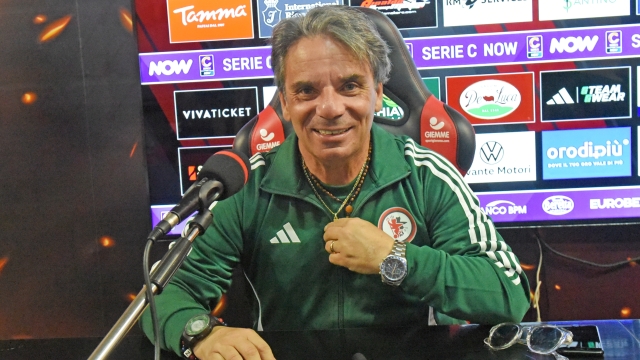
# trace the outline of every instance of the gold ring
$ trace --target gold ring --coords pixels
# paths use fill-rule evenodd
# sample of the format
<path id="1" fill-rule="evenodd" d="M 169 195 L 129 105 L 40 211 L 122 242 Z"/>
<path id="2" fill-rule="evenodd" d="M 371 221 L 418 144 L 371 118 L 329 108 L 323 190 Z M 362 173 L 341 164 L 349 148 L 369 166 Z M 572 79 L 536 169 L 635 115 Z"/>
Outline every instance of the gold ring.
<path id="1" fill-rule="evenodd" d="M 331 240 L 330 247 L 330 251 L 331 253 L 335 253 L 333 246 L 334 246 L 335 241 L 333 240 Z"/>

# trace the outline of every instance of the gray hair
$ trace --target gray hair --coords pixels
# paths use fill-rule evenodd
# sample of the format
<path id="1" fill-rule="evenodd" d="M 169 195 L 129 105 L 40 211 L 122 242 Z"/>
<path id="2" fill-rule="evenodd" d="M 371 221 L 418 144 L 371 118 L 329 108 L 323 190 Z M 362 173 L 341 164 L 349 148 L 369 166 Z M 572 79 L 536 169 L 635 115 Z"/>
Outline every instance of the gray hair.
<path id="1" fill-rule="evenodd" d="M 377 30 L 375 24 L 363 13 L 357 9 L 344 6 L 325 6 L 313 8 L 305 16 L 295 16 L 280 21 L 274 28 L 271 39 L 272 51 L 271 62 L 275 77 L 275 83 L 280 91 L 284 91 L 284 66 L 286 57 L 290 48 L 299 40 L 320 35 L 326 35 L 346 46 L 358 60 L 367 62 L 373 74 L 375 83 L 387 83 L 391 68 L 391 64 L 388 56 L 390 49 Z"/>

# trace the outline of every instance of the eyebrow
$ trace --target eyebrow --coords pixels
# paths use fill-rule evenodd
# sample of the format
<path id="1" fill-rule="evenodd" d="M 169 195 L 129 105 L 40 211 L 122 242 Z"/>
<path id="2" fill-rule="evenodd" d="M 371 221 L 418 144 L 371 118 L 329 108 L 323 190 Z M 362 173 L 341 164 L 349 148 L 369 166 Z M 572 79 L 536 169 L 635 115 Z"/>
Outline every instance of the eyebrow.
<path id="1" fill-rule="evenodd" d="M 340 78 L 341 83 L 346 83 L 354 81 L 355 82 L 362 82 L 365 76 L 358 74 L 350 74 L 352 75 L 345 76 Z M 313 82 L 309 81 L 305 81 L 303 80 L 294 83 L 290 86 L 294 89 L 299 89 L 305 87 L 314 87 Z"/>

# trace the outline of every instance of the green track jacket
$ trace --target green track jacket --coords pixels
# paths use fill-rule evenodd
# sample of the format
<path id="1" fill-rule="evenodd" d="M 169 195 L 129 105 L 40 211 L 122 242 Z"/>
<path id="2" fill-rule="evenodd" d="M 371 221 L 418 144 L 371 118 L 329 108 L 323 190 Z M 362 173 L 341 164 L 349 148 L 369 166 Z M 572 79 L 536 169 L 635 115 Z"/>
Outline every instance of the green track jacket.
<path id="1" fill-rule="evenodd" d="M 280 146 L 264 154 L 257 154 L 251 158 L 251 176 L 246 186 L 237 194 L 214 205 L 214 222 L 205 233 L 194 241 L 192 251 L 172 281 L 156 299 L 164 347 L 179 352 L 179 341 L 184 325 L 194 315 L 209 312 L 229 286 L 233 268 L 240 262 L 253 292 L 254 330 L 334 329 L 347 327 L 388 326 L 404 326 L 421 322 L 449 324 L 465 320 L 476 323 L 520 322 L 529 306 L 528 281 L 516 257 L 495 229 L 490 219 L 481 212 L 478 201 L 453 165 L 440 155 L 418 145 L 410 138 L 393 136 L 374 124 L 372 131 L 373 150 L 370 168 L 351 215 L 371 222 L 396 239 L 409 241 L 407 248 L 408 275 L 399 287 L 384 285 L 379 275 L 361 275 L 330 263 L 324 247 L 323 228 L 333 217 L 317 199 L 302 172 L 296 136 L 292 135 Z M 148 337 L 153 331 L 148 310 L 140 321 Z"/>

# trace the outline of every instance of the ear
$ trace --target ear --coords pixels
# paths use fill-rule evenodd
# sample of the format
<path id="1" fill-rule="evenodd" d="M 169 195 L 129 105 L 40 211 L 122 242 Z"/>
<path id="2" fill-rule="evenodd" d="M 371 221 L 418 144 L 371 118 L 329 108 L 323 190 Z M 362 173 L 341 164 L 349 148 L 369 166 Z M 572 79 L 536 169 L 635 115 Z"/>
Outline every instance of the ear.
<path id="1" fill-rule="evenodd" d="M 286 100 L 285 96 L 282 91 L 278 91 L 278 94 L 281 105 L 282 111 L 283 116 L 285 121 L 290 121 L 290 118 Z"/>
<path id="2" fill-rule="evenodd" d="M 376 96 L 375 111 L 378 112 L 381 110 L 382 110 L 383 98 L 383 85 L 382 83 L 378 83 L 376 91 Z"/>

